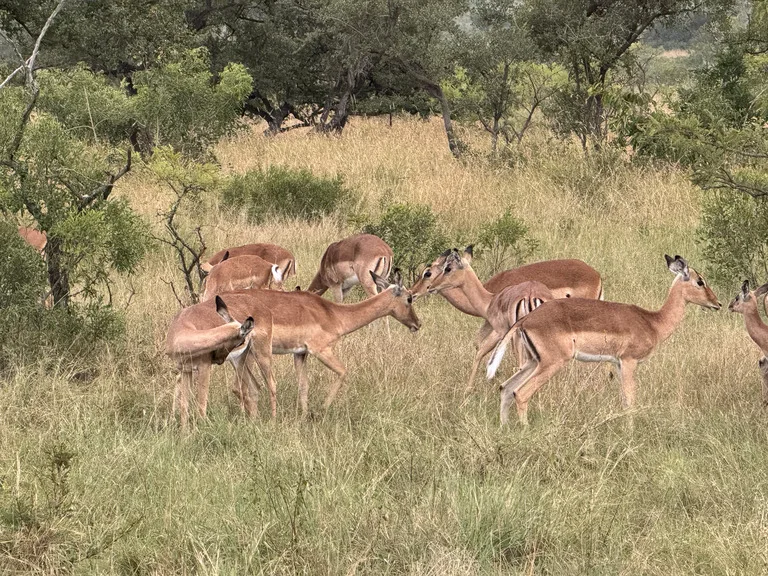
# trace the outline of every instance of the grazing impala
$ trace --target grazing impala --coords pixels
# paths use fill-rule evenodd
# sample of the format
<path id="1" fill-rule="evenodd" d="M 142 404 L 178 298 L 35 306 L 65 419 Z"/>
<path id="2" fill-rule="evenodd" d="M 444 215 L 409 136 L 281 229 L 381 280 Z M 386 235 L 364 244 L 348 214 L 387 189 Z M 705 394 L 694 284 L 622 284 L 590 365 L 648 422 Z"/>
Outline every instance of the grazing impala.
<path id="1" fill-rule="evenodd" d="M 320 296 L 330 288 L 336 301 L 341 302 L 348 291 L 357 284 L 361 284 L 369 298 L 377 293 L 376 285 L 369 274 L 371 272 L 384 278 L 389 276 L 393 259 L 393 251 L 382 239 L 370 234 L 358 234 L 331 244 L 326 250 L 322 257 L 319 269 L 307 290 Z"/>
<path id="2" fill-rule="evenodd" d="M 332 302 L 309 292 L 297 291 L 283 292 L 263 290 L 244 290 L 225 295 L 230 312 L 235 318 L 256 317 L 259 310 L 269 309 L 271 325 L 270 334 L 255 333 L 251 335 L 248 353 L 233 359 L 238 375 L 251 375 L 250 366 L 255 359 L 269 387 L 272 416 L 276 416 L 276 384 L 270 366 L 272 354 L 293 354 L 299 387 L 298 401 L 303 415 L 307 414 L 308 394 L 308 381 L 306 373 L 307 354 L 315 356 L 338 376 L 330 388 L 324 404 L 328 408 L 344 382 L 347 370 L 334 353 L 334 346 L 342 337 L 357 330 L 382 317 L 393 316 L 412 331 L 417 331 L 421 324 L 413 309 L 411 293 L 403 286 L 398 272 L 393 283 L 370 272 L 373 281 L 381 292 L 375 296 L 359 303 L 345 305 Z M 237 388 L 243 393 L 257 390 L 240 380 Z M 198 305 L 212 308 L 210 301 Z"/>
<path id="3" fill-rule="evenodd" d="M 515 324 L 499 344 L 489 360 L 488 377 L 492 379 L 513 333 L 520 339 L 527 350 L 529 359 L 516 374 L 502 384 L 500 413 L 502 426 L 507 422 L 509 407 L 515 402 L 520 420 L 526 425 L 528 402 L 535 392 L 555 374 L 573 359 L 589 362 L 612 361 L 617 367 L 620 375 L 622 404 L 626 409 L 633 404 L 635 393 L 634 371 L 638 363 L 647 359 L 661 342 L 667 339 L 682 321 L 686 304 L 691 303 L 715 310 L 721 309 L 720 303 L 701 275 L 689 267 L 684 258 L 665 256 L 668 268 L 676 275 L 665 302 L 658 311 L 649 311 L 633 305 L 584 299 L 558 299 L 547 302 Z"/>
<path id="4" fill-rule="evenodd" d="M 210 273 L 211 269 L 223 260 L 225 254 L 229 253 L 229 259 L 246 255 L 251 255 L 260 257 L 268 262 L 277 264 L 282 274 L 283 280 L 296 274 L 296 268 L 295 259 L 292 253 L 278 245 L 265 243 L 258 243 L 256 244 L 249 244 L 225 249 L 218 252 L 205 263 L 201 265 L 202 272 Z"/>
<path id="5" fill-rule="evenodd" d="M 494 348 L 516 321 L 545 301 L 560 297 L 572 297 L 597 298 L 602 296 L 602 285 L 600 275 L 588 265 L 578 260 L 560 260 L 541 262 L 506 271 L 495 276 L 484 286 L 470 266 L 473 255 L 472 246 L 468 246 L 461 256 L 456 249 L 445 252 L 423 272 L 420 279 L 412 288 L 414 295 L 422 293 L 438 293 L 446 297 L 449 302 L 464 312 L 484 318 L 486 322 L 481 327 L 475 340 L 476 352 L 466 389 L 467 393 L 473 389 L 476 372 L 482 359 Z M 516 342 L 518 364 L 522 366 L 525 350 Z M 508 292 L 500 299 L 501 294 L 510 288 L 524 284 L 525 288 Z M 490 285 L 500 289 L 496 294 L 486 287 Z M 502 280 L 512 284 L 502 285 Z M 562 276 L 558 276 L 558 271 L 562 271 Z"/>
<path id="6" fill-rule="evenodd" d="M 282 272 L 278 265 L 268 262 L 259 256 L 247 255 L 230 258 L 229 253 L 225 253 L 224 258 L 212 268 L 205 280 L 205 287 L 200 301 L 206 301 L 218 294 L 253 288 L 283 290 L 283 279 Z"/>
<path id="7" fill-rule="evenodd" d="M 729 305 L 729 311 L 743 314 L 746 330 L 750 337 L 760 349 L 763 355 L 758 363 L 763 384 L 762 386 L 763 404 L 768 406 L 768 357 L 768 326 L 761 320 L 758 310 L 758 299 L 768 294 L 768 284 L 763 285 L 751 292 L 749 288 L 749 282 L 745 279 L 741 291 Z"/>
<path id="8" fill-rule="evenodd" d="M 221 364 L 230 354 L 241 355 L 247 347 L 247 337 L 254 327 L 254 320 L 250 316 L 241 323 L 232 319 L 224 302 L 220 297 L 216 295 L 214 307 L 202 303 L 182 309 L 173 319 L 168 331 L 166 341 L 166 354 L 175 362 L 180 373 L 174 397 L 174 412 L 178 402 L 181 415 L 181 425 L 186 428 L 188 420 L 188 393 L 197 379 L 198 410 L 201 416 L 205 418 L 211 363 Z"/>
<path id="9" fill-rule="evenodd" d="M 541 261 L 498 273 L 483 285 L 486 291 L 492 293 L 500 292 L 503 288 L 527 281 L 537 281 L 547 286 L 555 298 L 578 298 L 603 299 L 602 281 L 599 273 L 593 268 L 582 261 L 573 259 Z M 441 295 L 460 311 L 474 316 L 485 317 L 487 306 L 487 299 L 475 298 L 471 301 L 461 289 L 453 288 L 440 291 Z M 428 293 L 432 284 L 443 271 L 446 260 L 453 251 L 449 250 L 442 254 L 429 266 L 423 271 L 420 278 L 411 288 L 415 297 Z M 464 250 L 464 257 L 471 259 L 473 251 L 471 245 Z"/>
<path id="10" fill-rule="evenodd" d="M 30 245 L 38 251 L 42 255 L 44 255 L 47 242 L 47 237 L 46 233 L 32 228 L 20 226 L 19 225 L 18 230 L 19 235 Z"/>

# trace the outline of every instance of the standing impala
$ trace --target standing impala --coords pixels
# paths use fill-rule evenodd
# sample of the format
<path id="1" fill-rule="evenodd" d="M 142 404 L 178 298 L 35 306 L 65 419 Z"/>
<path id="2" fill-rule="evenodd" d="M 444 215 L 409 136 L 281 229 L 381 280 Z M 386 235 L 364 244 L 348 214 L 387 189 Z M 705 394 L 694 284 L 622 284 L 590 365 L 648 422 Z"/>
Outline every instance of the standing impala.
<path id="1" fill-rule="evenodd" d="M 527 281 L 507 287 L 494 294 L 485 289 L 471 266 L 472 253 L 470 248 L 461 255 L 457 250 L 452 251 L 446 258 L 441 272 L 433 277 L 421 278 L 422 286 L 429 283 L 428 291 L 433 294 L 449 291 L 459 295 L 486 320 L 477 335 L 475 344 L 477 351 L 474 358 L 466 389 L 467 393 L 473 389 L 476 372 L 482 359 L 492 351 L 518 320 L 547 301 L 555 299 L 548 286 L 536 281 Z M 525 358 L 525 351 L 518 341 L 514 343 L 517 353 L 518 365 L 523 365 Z"/>
<path id="2" fill-rule="evenodd" d="M 412 331 L 417 331 L 421 324 L 412 307 L 413 298 L 409 290 L 403 287 L 400 275 L 396 272 L 394 284 L 369 271 L 372 280 L 381 292 L 375 296 L 355 304 L 338 304 L 311 293 L 300 291 L 281 292 L 268 290 L 246 290 L 226 294 L 228 308 L 234 318 L 257 317 L 257 311 L 267 309 L 272 320 L 269 334 L 252 334 L 248 353 L 234 359 L 237 375 L 251 375 L 250 366 L 255 360 L 268 384 L 272 416 L 276 416 L 276 384 L 271 368 L 271 354 L 293 354 L 299 387 L 298 401 L 303 415 L 307 414 L 309 385 L 306 372 L 307 354 L 315 356 L 338 376 L 330 388 L 324 404 L 327 409 L 337 394 L 346 376 L 346 367 L 335 355 L 334 346 L 340 339 L 379 318 L 393 316 Z M 236 388 L 245 394 L 249 389 L 255 392 L 254 387 L 246 386 L 241 380 Z M 212 301 L 199 304 L 212 308 Z"/>
<path id="3" fill-rule="evenodd" d="M 278 265 L 268 262 L 259 256 L 247 255 L 230 258 L 228 251 L 222 260 L 212 268 L 205 280 L 204 292 L 201 296 L 201 301 L 209 300 L 217 294 L 252 288 L 283 290 L 283 279 L 282 272 Z"/>
<path id="4" fill-rule="evenodd" d="M 602 281 L 599 273 L 581 260 L 570 259 L 537 262 L 498 273 L 482 286 L 487 292 L 496 293 L 507 287 L 527 281 L 537 281 L 547 286 L 555 298 L 580 298 L 603 299 Z M 440 290 L 441 295 L 460 311 L 474 316 L 485 317 L 485 301 L 476 298 L 472 300 L 459 288 Z M 442 254 L 429 266 L 423 271 L 420 278 L 411 288 L 415 297 L 428 293 L 432 284 L 443 271 L 446 260 L 453 251 L 449 250 Z M 474 248 L 470 245 L 464 250 L 464 257 L 471 260 Z"/>
<path id="5" fill-rule="evenodd" d="M 326 250 L 322 257 L 319 270 L 306 291 L 321 295 L 327 290 L 331 290 L 337 302 L 342 302 L 344 297 L 353 286 L 361 284 L 369 298 L 377 293 L 376 285 L 369 274 L 373 273 L 384 278 L 388 277 L 392 266 L 393 251 L 382 239 L 370 234 L 358 234 L 331 244 Z"/>
<path id="6" fill-rule="evenodd" d="M 585 299 L 558 299 L 547 302 L 514 325 L 492 354 L 488 366 L 488 379 L 492 378 L 513 332 L 522 341 L 530 358 L 516 374 L 502 384 L 500 413 L 502 426 L 507 422 L 509 408 L 514 401 L 522 424 L 527 424 L 527 405 L 534 393 L 555 374 L 573 359 L 589 362 L 613 362 L 617 367 L 620 375 L 622 404 L 626 409 L 633 404 L 635 396 L 634 372 L 638 363 L 647 359 L 661 342 L 667 339 L 682 321 L 686 304 L 691 303 L 715 310 L 721 309 L 720 303 L 701 275 L 689 267 L 685 260 L 679 256 L 672 258 L 665 255 L 668 269 L 676 275 L 664 304 L 658 311 L 649 311 L 633 305 Z"/>
<path id="7" fill-rule="evenodd" d="M 760 349 L 763 355 L 758 363 L 763 384 L 762 386 L 763 404 L 768 405 L 768 349 L 768 326 L 761 320 L 758 310 L 758 299 L 768 294 L 768 284 L 763 285 L 753 291 L 749 291 L 749 282 L 745 279 L 741 291 L 729 305 L 729 311 L 743 314 L 746 329 L 749 336 Z"/>
<path id="8" fill-rule="evenodd" d="M 283 280 L 296 274 L 296 268 L 295 259 L 292 253 L 284 248 L 275 244 L 261 243 L 257 243 L 228 248 L 220 251 L 215 254 L 206 262 L 201 265 L 202 272 L 210 273 L 212 268 L 224 259 L 225 254 L 229 253 L 229 258 L 233 258 L 246 255 L 250 255 L 257 256 L 271 263 L 277 264 L 282 273 Z"/>
<path id="9" fill-rule="evenodd" d="M 467 393 L 473 389 L 476 372 L 482 359 L 493 349 L 517 320 L 545 301 L 557 298 L 568 298 L 572 297 L 595 298 L 602 297 L 602 285 L 599 273 L 580 260 L 559 260 L 539 262 L 500 273 L 483 285 L 471 267 L 473 253 L 472 246 L 468 246 L 461 256 L 456 249 L 445 252 L 426 269 L 412 289 L 415 295 L 426 293 L 439 293 L 456 307 L 466 313 L 484 318 L 486 322 L 481 327 L 475 339 L 476 352 L 466 389 Z M 523 363 L 525 350 L 516 342 L 519 366 Z M 503 298 L 496 298 L 513 286 L 527 286 L 518 290 L 507 292 Z M 495 293 L 488 288 L 489 284 L 499 290 Z"/>
<path id="10" fill-rule="evenodd" d="M 247 346 L 246 338 L 254 327 L 254 318 L 249 316 L 241 323 L 232 319 L 224 302 L 220 297 L 216 296 L 214 305 L 198 304 L 183 309 L 173 319 L 168 331 L 166 341 L 166 354 L 175 362 L 180 373 L 174 397 L 174 412 L 177 404 L 180 410 L 182 427 L 186 428 L 188 420 L 188 394 L 191 388 L 197 388 L 198 410 L 202 418 L 206 414 L 210 369 L 213 363 L 222 364 L 230 354 L 241 355 Z M 262 310 L 261 318 L 268 318 L 268 312 Z M 245 406 L 250 410 L 250 403 Z"/>

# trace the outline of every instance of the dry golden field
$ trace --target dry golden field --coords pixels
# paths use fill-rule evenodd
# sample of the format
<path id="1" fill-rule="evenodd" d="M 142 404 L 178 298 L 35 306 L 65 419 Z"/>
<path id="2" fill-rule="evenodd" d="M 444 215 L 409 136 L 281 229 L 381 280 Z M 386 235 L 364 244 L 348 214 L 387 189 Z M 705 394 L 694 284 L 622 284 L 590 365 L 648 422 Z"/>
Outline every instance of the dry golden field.
<path id="1" fill-rule="evenodd" d="M 392 320 L 390 336 L 382 322 L 363 329 L 342 341 L 339 354 L 350 370 L 347 385 L 327 414 L 320 407 L 332 373 L 310 359 L 310 420 L 298 420 L 293 362 L 288 356 L 277 357 L 278 418 L 270 421 L 262 394 L 260 417 L 247 422 L 229 391 L 230 366 L 214 369 L 208 419 L 184 435 L 170 414 L 174 374 L 162 351 L 166 328 L 178 306 L 165 281 L 178 281 L 171 252 L 155 251 L 135 277 L 119 280 L 118 306 L 135 290 L 126 312 L 127 334 L 123 343 L 93 353 L 94 379 L 74 378 L 85 366 L 47 362 L 20 370 L 0 387 L 0 573 L 151 574 L 757 574 L 768 573 L 768 417 L 761 404 L 757 349 L 747 337 L 740 315 L 689 308 L 681 327 L 637 373 L 638 402 L 631 414 L 621 411 L 617 384 L 607 365 L 573 364 L 543 388 L 531 403 L 530 426 L 499 429 L 497 382 L 477 381 L 477 392 L 462 403 L 478 319 L 464 316 L 437 296 L 416 303 L 423 327 L 415 336 Z M 339 175 L 362 196 L 356 211 L 376 214 L 387 199 L 431 205 L 452 237 L 471 238 L 481 224 L 511 208 L 540 243 L 535 259 L 573 257 L 585 260 L 603 274 L 606 299 L 660 307 L 673 278 L 666 268 L 663 253 L 684 255 L 693 267 L 705 271 L 695 240 L 699 195 L 681 172 L 585 161 L 580 152 L 538 136 L 526 146 L 525 158 L 513 167 L 477 156 L 458 163 L 449 156 L 440 123 L 396 118 L 393 128 L 380 121 L 354 118 L 342 138 L 327 138 L 295 130 L 268 140 L 258 127 L 220 145 L 216 155 L 227 173 L 273 165 L 305 167 L 317 174 Z M 221 212 L 212 196 L 198 217 L 211 250 L 248 242 L 276 242 L 297 255 L 299 285 L 308 286 L 325 246 L 353 231 L 341 217 L 318 222 L 271 221 L 259 228 Z M 121 182 L 119 193 L 151 220 L 167 202 L 165 194 L 137 170 Z M 724 308 L 736 293 L 717 287 Z M 515 368 L 509 359 L 501 367 L 502 377 Z M 479 276 L 488 277 L 482 261 L 477 262 Z"/>

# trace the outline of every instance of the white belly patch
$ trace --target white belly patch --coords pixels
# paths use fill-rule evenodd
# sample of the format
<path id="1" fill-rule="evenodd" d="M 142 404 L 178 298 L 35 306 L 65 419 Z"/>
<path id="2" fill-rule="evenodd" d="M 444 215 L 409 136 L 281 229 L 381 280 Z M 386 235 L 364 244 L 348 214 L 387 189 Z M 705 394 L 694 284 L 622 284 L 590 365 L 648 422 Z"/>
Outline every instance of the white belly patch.
<path id="1" fill-rule="evenodd" d="M 573 357 L 577 360 L 585 362 L 610 362 L 617 365 L 620 364 L 620 360 L 614 356 L 611 355 L 593 354 L 584 353 L 579 351 L 576 351 Z"/>
<path id="2" fill-rule="evenodd" d="M 306 345 L 301 347 L 289 348 L 279 348 L 273 347 L 272 352 L 274 354 L 300 354 L 307 353 L 307 349 Z"/>

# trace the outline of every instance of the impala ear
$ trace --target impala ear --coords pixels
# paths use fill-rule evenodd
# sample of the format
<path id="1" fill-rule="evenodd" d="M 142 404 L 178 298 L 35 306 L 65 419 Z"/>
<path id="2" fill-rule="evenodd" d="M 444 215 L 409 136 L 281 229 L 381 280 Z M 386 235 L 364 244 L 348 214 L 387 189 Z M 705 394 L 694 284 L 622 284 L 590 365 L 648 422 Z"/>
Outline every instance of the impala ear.
<path id="1" fill-rule="evenodd" d="M 379 276 L 372 271 L 368 271 L 376 285 L 378 292 L 381 292 L 389 288 L 390 284 L 388 280 L 384 278 Z"/>
<path id="2" fill-rule="evenodd" d="M 473 245 L 469 244 L 464 250 L 463 256 L 464 260 L 468 263 L 472 263 L 471 262 L 473 258 Z"/>
<path id="3" fill-rule="evenodd" d="M 228 258 L 229 260 L 230 254 L 228 250 L 227 250 L 220 261 L 220 263 L 226 261 Z"/>
<path id="4" fill-rule="evenodd" d="M 690 278 L 689 270 L 687 262 L 681 257 L 677 255 L 673 258 L 665 254 L 665 259 L 667 263 L 669 270 L 675 274 L 682 276 L 685 281 L 689 280 Z"/>
<path id="5" fill-rule="evenodd" d="M 240 333 L 241 337 L 244 337 L 251 332 L 254 326 L 254 319 L 249 316 L 241 325 L 240 329 Z"/>
<path id="6" fill-rule="evenodd" d="M 762 296 L 767 293 L 768 293 L 768 283 L 766 283 L 759 287 L 755 290 L 755 297 L 758 298 Z"/>
<path id="7" fill-rule="evenodd" d="M 750 290 L 749 289 L 749 283 L 748 279 L 743 282 L 741 289 L 741 292 L 742 300 L 744 300 L 748 299 Z"/>
<path id="8" fill-rule="evenodd" d="M 271 268 L 271 271 L 274 281 L 278 283 L 282 282 L 283 278 L 283 272 L 282 272 L 277 264 L 273 264 Z"/>
<path id="9" fill-rule="evenodd" d="M 228 311 L 227 307 L 222 298 L 218 295 L 216 295 L 215 300 L 216 307 L 216 311 L 219 315 L 226 323 L 230 323 L 234 321 L 230 315 Z"/>
<path id="10" fill-rule="evenodd" d="M 397 285 L 402 288 L 403 284 L 403 279 L 401 271 L 399 268 L 395 268 L 392 272 L 393 278 L 393 282 Z"/>

